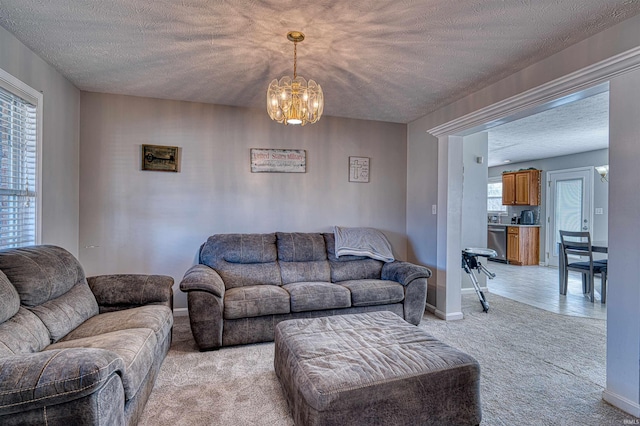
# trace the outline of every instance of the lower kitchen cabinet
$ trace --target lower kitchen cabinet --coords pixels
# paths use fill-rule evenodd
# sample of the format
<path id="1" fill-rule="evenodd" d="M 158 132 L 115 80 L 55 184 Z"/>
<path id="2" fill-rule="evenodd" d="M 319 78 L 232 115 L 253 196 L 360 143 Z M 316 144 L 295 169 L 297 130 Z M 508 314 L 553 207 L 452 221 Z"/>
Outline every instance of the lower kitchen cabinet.
<path id="1" fill-rule="evenodd" d="M 510 264 L 521 265 L 539 265 L 539 227 L 523 227 L 509 226 L 507 240 L 507 259 Z"/>

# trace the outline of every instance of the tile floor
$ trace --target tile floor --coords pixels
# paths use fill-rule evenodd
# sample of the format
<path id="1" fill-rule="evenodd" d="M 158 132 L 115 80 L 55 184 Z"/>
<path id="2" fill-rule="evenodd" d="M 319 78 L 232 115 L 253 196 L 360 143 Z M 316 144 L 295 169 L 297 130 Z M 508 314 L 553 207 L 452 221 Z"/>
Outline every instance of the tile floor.
<path id="1" fill-rule="evenodd" d="M 496 278 L 486 281 L 489 292 L 487 298 L 490 304 L 490 292 L 533 306 L 553 312 L 566 315 L 602 319 L 606 319 L 606 304 L 600 304 L 600 279 L 596 276 L 595 285 L 595 303 L 590 303 L 588 295 L 582 295 L 581 274 L 570 271 L 567 295 L 559 295 L 558 272 L 557 268 L 537 266 L 516 266 L 490 261 L 482 263 L 492 272 L 496 274 Z"/>

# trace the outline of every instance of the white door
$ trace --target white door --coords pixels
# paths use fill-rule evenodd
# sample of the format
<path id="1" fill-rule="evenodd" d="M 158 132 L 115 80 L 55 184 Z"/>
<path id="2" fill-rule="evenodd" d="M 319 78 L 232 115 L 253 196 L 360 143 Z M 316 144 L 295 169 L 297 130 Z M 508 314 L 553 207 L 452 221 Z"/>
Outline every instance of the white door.
<path id="1" fill-rule="evenodd" d="M 558 245 L 560 241 L 559 230 L 576 231 L 592 231 L 592 203 L 593 171 L 592 167 L 547 172 L 547 226 L 546 249 L 547 264 L 551 266 L 558 266 Z"/>

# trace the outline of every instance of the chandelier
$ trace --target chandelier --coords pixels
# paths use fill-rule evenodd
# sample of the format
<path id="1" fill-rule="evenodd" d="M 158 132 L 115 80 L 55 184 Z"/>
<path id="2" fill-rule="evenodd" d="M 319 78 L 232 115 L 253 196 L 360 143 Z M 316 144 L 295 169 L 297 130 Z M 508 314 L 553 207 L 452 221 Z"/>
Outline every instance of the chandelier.
<path id="1" fill-rule="evenodd" d="M 323 114 L 324 100 L 323 93 L 320 85 L 313 80 L 306 81 L 303 77 L 297 75 L 297 43 L 304 41 L 304 33 L 297 31 L 290 31 L 287 35 L 288 40 L 294 42 L 294 58 L 293 79 L 286 75 L 279 80 L 275 79 L 271 82 L 267 90 L 267 110 L 271 119 L 283 124 L 299 124 L 303 126 L 307 123 L 316 123 Z"/>

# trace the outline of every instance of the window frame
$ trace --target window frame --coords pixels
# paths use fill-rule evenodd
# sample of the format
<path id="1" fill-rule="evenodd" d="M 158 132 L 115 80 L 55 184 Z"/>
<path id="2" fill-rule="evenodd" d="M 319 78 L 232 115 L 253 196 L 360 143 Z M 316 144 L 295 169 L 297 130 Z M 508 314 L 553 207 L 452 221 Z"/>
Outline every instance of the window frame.
<path id="1" fill-rule="evenodd" d="M 21 98 L 35 106 L 36 110 L 36 164 L 35 171 L 36 175 L 35 180 L 36 203 L 35 212 L 36 216 L 35 225 L 35 244 L 42 244 L 42 152 L 43 118 L 43 93 L 33 88 L 7 72 L 0 67 L 0 87 L 16 96 Z"/>
<path id="2" fill-rule="evenodd" d="M 489 210 L 489 205 L 488 200 L 497 198 L 499 197 L 490 197 L 487 192 L 487 213 L 496 215 L 503 214 L 507 214 L 508 210 L 507 211 L 507 206 L 502 205 L 503 209 L 501 210 Z M 495 177 L 489 177 L 487 183 L 487 185 L 494 183 L 502 183 L 502 176 L 497 176 Z"/>

